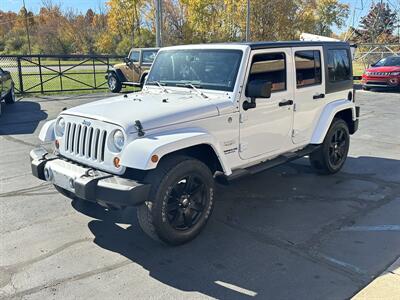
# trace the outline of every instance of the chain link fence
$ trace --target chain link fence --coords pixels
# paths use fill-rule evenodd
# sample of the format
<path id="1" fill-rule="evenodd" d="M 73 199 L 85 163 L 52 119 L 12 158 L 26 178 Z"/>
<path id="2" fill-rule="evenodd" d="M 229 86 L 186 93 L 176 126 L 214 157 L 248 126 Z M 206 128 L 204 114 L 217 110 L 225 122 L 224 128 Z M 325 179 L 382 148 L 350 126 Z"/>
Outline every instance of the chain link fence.
<path id="1" fill-rule="evenodd" d="M 393 44 L 373 43 L 366 43 L 364 44 L 358 44 L 356 52 L 355 51 L 354 61 L 360 64 L 365 68 L 381 59 L 385 57 L 394 55 L 399 56 L 400 54 L 400 43 Z"/>
<path id="2" fill-rule="evenodd" d="M 84 91 L 102 89 L 107 89 L 107 83 L 105 77 L 110 68 L 116 63 L 121 62 L 123 56 L 91 55 L 0 55 L 0 67 L 10 72 L 14 82 L 16 92 L 21 94 L 30 93 L 43 93 L 54 92 L 77 91 Z"/>

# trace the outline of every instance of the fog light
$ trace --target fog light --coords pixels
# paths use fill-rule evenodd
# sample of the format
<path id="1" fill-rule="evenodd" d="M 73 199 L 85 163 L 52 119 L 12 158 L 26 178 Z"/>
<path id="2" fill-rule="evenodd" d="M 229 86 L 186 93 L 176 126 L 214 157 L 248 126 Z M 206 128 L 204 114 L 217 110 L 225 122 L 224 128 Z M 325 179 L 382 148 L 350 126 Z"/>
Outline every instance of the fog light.
<path id="1" fill-rule="evenodd" d="M 115 167 L 118 168 L 120 167 L 120 158 L 118 157 L 114 157 L 113 162 Z"/>
<path id="2" fill-rule="evenodd" d="M 46 181 L 51 181 L 53 178 L 53 173 L 50 168 L 45 168 L 44 170 L 44 174 Z"/>

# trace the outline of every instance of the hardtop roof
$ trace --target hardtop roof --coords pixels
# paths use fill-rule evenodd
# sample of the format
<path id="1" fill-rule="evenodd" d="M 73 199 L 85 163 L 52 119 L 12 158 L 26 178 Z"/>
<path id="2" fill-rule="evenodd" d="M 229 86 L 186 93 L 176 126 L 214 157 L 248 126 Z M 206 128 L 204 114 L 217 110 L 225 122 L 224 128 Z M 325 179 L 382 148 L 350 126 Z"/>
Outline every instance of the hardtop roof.
<path id="1" fill-rule="evenodd" d="M 247 45 L 252 49 L 278 48 L 279 47 L 294 47 L 315 46 L 341 46 L 348 47 L 350 46 L 348 42 L 336 41 L 275 41 L 277 42 L 270 41 L 267 41 L 263 42 L 249 42 L 237 43 L 240 44 Z"/>
<path id="2" fill-rule="evenodd" d="M 351 45 L 347 42 L 337 41 L 265 41 L 261 42 L 237 42 L 215 43 L 193 44 L 189 44 L 172 46 L 168 46 L 160 49 L 160 50 L 181 49 L 189 49 L 193 48 L 198 49 L 205 49 L 210 48 L 215 49 L 222 48 L 227 46 L 231 49 L 238 48 L 242 48 L 248 47 L 252 50 L 273 48 L 294 47 L 320 46 L 327 47 L 343 47 L 347 48 Z"/>

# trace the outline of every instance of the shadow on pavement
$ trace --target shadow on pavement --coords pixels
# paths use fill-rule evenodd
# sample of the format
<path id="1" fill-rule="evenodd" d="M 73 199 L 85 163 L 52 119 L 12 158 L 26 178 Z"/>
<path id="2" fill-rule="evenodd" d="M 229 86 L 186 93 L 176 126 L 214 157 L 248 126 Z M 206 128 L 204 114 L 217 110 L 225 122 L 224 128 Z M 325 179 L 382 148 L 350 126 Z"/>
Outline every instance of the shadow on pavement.
<path id="1" fill-rule="evenodd" d="M 40 104 L 36 102 L 26 101 L 21 100 L 14 103 L 15 104 L 7 105 L 1 103 L 2 107 L 2 111 L 0 117 L 0 135 L 8 135 L 29 134 L 33 133 L 36 129 L 40 121 L 45 120 L 48 116 L 46 112 L 42 110 Z"/>
<path id="2" fill-rule="evenodd" d="M 95 237 L 94 242 L 100 247 L 120 254 L 149 271 L 151 277 L 169 286 L 184 291 L 195 291 L 220 299 L 244 299 L 256 297 L 263 299 L 342 299 L 349 298 L 368 283 L 396 258 L 400 244 L 400 233 L 370 233 L 343 232 L 340 228 L 352 226 L 361 218 L 393 200 L 399 189 L 398 180 L 379 179 L 380 174 L 389 171 L 400 175 L 400 161 L 373 157 L 348 158 L 346 166 L 352 173 L 345 171 L 332 176 L 317 176 L 306 163 L 306 159 L 238 180 L 228 187 L 218 185 L 214 213 L 203 233 L 190 243 L 179 247 L 167 247 L 151 240 L 140 230 L 136 220 L 135 207 L 120 211 L 108 211 L 97 205 L 74 200 L 73 205 L 76 210 L 97 219 L 87 225 Z M 373 222 L 385 224 L 391 221 L 386 213 Z M 394 216 L 400 212 L 400 206 L 392 208 Z M 126 229 L 116 223 L 130 224 Z M 332 260 L 324 259 L 331 252 Z M 349 267 L 355 265 L 356 269 Z"/>
<path id="3" fill-rule="evenodd" d="M 398 87 L 388 88 L 382 88 L 376 87 L 378 88 L 371 88 L 367 91 L 376 92 L 393 93 L 400 93 L 400 89 Z M 362 84 L 355 84 L 353 85 L 355 90 L 362 90 Z"/>

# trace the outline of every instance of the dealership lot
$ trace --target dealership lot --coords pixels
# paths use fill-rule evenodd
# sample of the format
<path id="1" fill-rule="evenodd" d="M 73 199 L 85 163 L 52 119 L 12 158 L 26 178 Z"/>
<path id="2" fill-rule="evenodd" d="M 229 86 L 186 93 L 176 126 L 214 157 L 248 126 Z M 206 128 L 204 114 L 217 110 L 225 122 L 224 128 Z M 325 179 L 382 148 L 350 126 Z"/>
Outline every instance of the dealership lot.
<path id="1" fill-rule="evenodd" d="M 29 151 L 40 143 L 37 138 L 41 125 L 45 120 L 54 118 L 65 107 L 71 107 L 107 96 L 97 94 L 65 97 L 49 96 L 22 99 L 12 106 L 3 106 L 0 121 L 0 279 L 0 298 L 33 299 L 86 299 L 90 298 L 107 299 L 180 299 L 195 298 L 242 299 L 258 297 L 264 299 L 343 299 L 353 296 L 380 274 L 400 256 L 400 93 L 357 91 L 357 101 L 361 108 L 360 130 L 353 136 L 348 160 L 343 171 L 333 176 L 327 177 L 315 175 L 305 159 L 236 181 L 231 186 L 218 186 L 216 207 L 209 224 L 198 238 L 186 245 L 173 248 L 161 245 L 148 239 L 138 228 L 135 210 L 111 211 L 60 196 L 50 184 L 39 181 L 30 174 Z"/>

